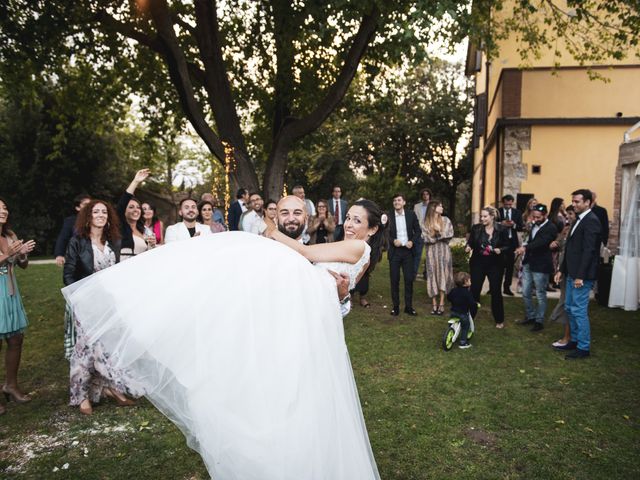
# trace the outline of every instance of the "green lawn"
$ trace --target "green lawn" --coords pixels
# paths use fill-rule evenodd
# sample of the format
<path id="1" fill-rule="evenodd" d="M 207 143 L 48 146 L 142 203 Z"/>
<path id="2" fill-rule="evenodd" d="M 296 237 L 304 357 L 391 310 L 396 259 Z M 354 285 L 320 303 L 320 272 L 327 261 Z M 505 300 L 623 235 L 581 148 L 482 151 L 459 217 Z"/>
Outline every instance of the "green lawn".
<path id="1" fill-rule="evenodd" d="M 382 262 L 372 277 L 372 309 L 355 308 L 345 321 L 347 337 L 370 437 L 382 479 L 640 479 L 639 455 L 640 383 L 639 367 L 640 323 L 638 313 L 606 309 L 593 304 L 591 310 L 593 346 L 591 359 L 569 363 L 549 345 L 560 336 L 560 326 L 552 325 L 536 335 L 512 323 L 523 316 L 521 299 L 506 299 L 507 329 L 496 330 L 485 306 L 478 318 L 473 349 L 444 352 L 440 344 L 446 321 L 441 317 L 426 316 L 425 283 L 416 282 L 416 308 L 421 316 L 391 318 L 388 312 L 388 263 Z M 67 405 L 67 363 L 62 356 L 63 302 L 59 292 L 61 271 L 54 265 L 33 265 L 18 278 L 31 324 L 25 339 L 21 376 L 22 386 L 35 397 L 29 405 L 9 404 L 7 414 L 0 418 L 0 478 L 41 479 L 204 479 L 208 476 L 199 456 L 187 447 L 180 432 L 143 399 L 138 407 L 120 408 L 108 403 L 97 408 L 93 417 L 85 417 Z"/>

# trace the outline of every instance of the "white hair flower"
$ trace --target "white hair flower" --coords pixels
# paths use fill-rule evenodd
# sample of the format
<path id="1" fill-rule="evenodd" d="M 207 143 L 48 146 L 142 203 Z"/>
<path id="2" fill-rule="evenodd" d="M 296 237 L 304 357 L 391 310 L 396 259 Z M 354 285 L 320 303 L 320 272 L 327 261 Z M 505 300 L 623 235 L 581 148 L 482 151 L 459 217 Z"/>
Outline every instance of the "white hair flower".
<path id="1" fill-rule="evenodd" d="M 388 220 L 388 218 L 387 214 L 383 213 L 381 216 L 381 217 L 380 221 L 383 226 L 387 224 Z"/>

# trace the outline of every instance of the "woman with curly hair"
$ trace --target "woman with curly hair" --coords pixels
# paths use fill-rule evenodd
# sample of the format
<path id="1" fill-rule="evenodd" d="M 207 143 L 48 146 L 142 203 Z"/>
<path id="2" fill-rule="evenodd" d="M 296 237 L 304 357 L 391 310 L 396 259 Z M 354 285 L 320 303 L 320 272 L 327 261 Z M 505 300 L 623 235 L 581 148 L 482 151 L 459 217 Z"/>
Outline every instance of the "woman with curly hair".
<path id="1" fill-rule="evenodd" d="M 67 286 L 106 268 L 120 262 L 120 226 L 116 212 L 109 203 L 101 200 L 92 200 L 78 215 L 75 228 L 76 234 L 69 243 L 66 254 L 63 275 L 63 283 Z M 104 396 L 112 397 L 121 405 L 127 405 L 132 403 L 120 392 L 126 389 L 122 386 L 118 386 L 109 380 L 108 361 L 99 342 L 89 342 L 83 333 L 82 328 L 70 308 L 67 306 L 65 318 L 65 356 L 70 360 L 70 404 L 79 406 L 80 412 L 88 415 L 92 413 L 92 403 L 96 403 Z"/>

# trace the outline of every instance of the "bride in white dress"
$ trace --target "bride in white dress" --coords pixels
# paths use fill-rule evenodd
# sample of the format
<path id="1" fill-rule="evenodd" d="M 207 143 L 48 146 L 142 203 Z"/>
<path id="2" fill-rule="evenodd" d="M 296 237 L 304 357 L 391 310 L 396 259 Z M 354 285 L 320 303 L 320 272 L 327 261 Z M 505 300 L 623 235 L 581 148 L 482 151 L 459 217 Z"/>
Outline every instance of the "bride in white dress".
<path id="1" fill-rule="evenodd" d="M 101 341 L 114 377 L 127 373 L 126 383 L 131 394 L 144 395 L 182 430 L 190 447 L 199 452 L 214 480 L 345 480 L 380 479 L 370 446 L 346 345 L 335 279 L 327 270 L 349 274 L 351 289 L 367 268 L 372 268 L 380 257 L 382 232 L 381 211 L 372 201 L 360 200 L 349 211 L 344 225 L 346 241 L 310 246 L 303 245 L 270 227 L 267 234 L 277 241 L 242 232 L 230 232 L 168 244 L 88 277 L 62 290 L 91 342 Z M 221 306 L 212 313 L 211 304 Z"/>

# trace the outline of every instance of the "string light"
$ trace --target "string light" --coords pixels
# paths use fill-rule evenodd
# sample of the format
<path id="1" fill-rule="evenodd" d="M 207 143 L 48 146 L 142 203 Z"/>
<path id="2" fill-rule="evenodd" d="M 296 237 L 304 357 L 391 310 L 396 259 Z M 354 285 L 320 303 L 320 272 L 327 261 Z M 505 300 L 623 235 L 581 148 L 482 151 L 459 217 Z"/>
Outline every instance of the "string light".
<path id="1" fill-rule="evenodd" d="M 230 177 L 232 173 L 235 173 L 236 169 L 235 159 L 234 154 L 234 147 L 229 143 L 225 141 L 222 141 L 224 149 L 225 178 L 224 208 L 225 216 L 226 219 L 228 209 L 230 205 L 231 201 L 231 194 L 230 190 L 231 184 Z"/>

